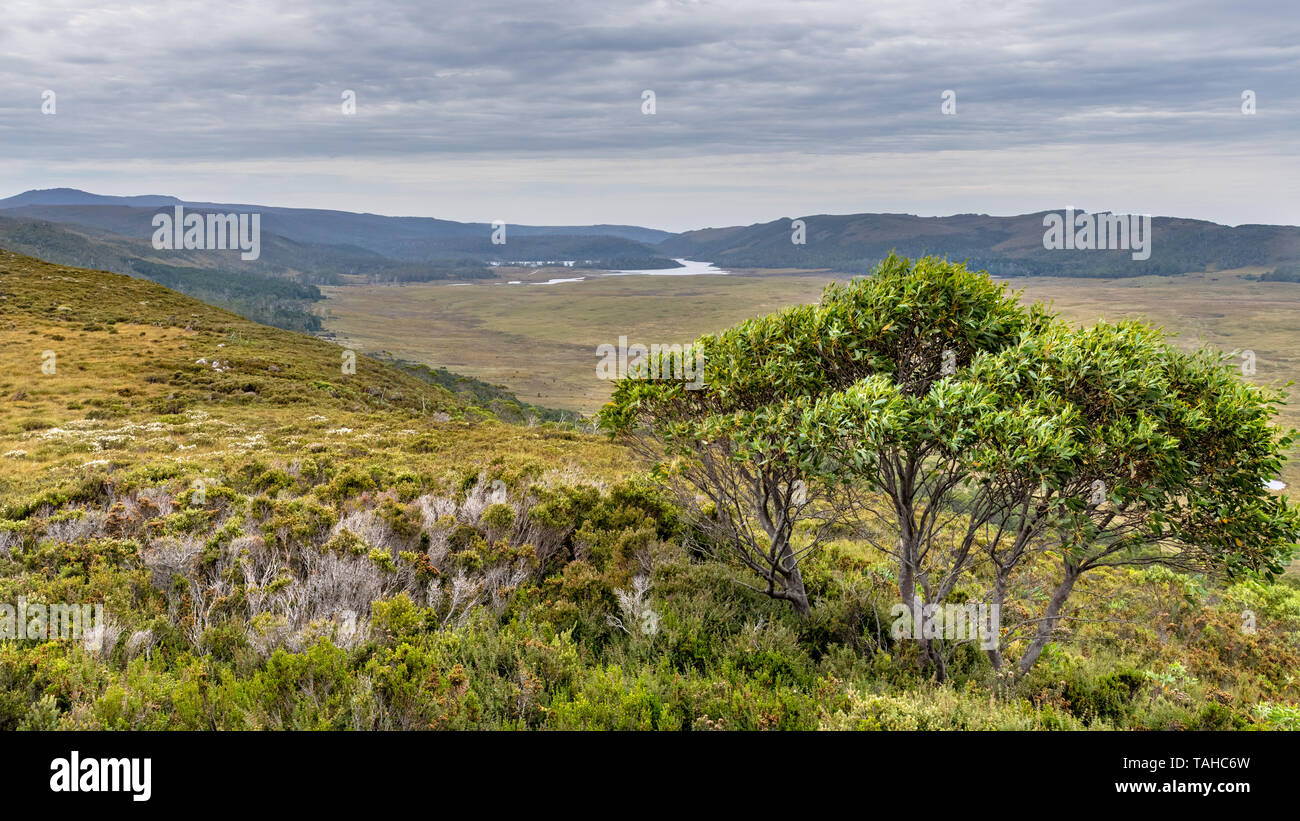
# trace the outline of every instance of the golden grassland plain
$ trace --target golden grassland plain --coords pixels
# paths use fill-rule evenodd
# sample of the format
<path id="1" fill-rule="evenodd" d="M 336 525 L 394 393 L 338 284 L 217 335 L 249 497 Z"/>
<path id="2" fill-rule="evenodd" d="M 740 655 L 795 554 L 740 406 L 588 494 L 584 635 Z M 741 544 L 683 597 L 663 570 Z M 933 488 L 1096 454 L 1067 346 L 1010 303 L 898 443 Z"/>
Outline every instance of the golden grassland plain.
<path id="1" fill-rule="evenodd" d="M 321 288 L 328 298 L 321 310 L 330 339 L 366 353 L 385 352 L 402 359 L 438 366 L 510 388 L 523 401 L 590 414 L 600 408 L 610 395 L 613 383 L 597 378 L 598 345 L 617 345 L 621 335 L 631 344 L 681 344 L 788 305 L 816 300 L 831 277 L 824 273 L 778 275 L 608 276 L 553 267 L 545 270 L 509 271 L 484 284 L 434 283 L 393 286 L 345 286 Z M 586 275 L 584 282 L 506 285 L 507 280 L 533 281 Z"/>
<path id="2" fill-rule="evenodd" d="M 840 277 L 824 272 L 741 272 L 724 276 L 610 276 L 553 268 L 503 270 L 498 279 L 481 284 L 434 283 L 398 286 L 351 286 L 327 288 L 322 315 L 331 338 L 365 352 L 386 351 L 397 357 L 445 368 L 505 386 L 534 404 L 592 413 L 608 399 L 613 385 L 596 377 L 596 346 L 627 336 L 629 343 L 681 343 L 790 304 L 815 301 L 826 284 Z M 1050 302 L 1068 320 L 1087 325 L 1099 319 L 1139 318 L 1167 329 L 1183 347 L 1208 344 L 1225 351 L 1254 351 L 1256 372 L 1246 378 L 1269 386 L 1300 379 L 1300 339 L 1294 324 L 1300 313 L 1300 284 L 1248 280 L 1262 269 L 1123 279 L 1019 278 L 1006 281 L 1028 301 Z M 1281 424 L 1300 428 L 1299 400 L 1282 409 Z M 586 275 L 583 282 L 507 285 L 509 279 L 531 282 Z M 1293 488 L 1300 480 L 1300 463 L 1296 461 L 1283 478 Z"/>

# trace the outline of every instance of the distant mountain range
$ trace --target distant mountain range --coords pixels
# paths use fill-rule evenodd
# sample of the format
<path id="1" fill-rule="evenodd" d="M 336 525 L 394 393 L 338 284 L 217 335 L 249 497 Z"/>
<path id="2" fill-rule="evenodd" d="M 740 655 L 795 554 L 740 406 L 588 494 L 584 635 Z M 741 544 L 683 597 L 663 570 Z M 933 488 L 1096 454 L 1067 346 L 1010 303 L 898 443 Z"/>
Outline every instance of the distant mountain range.
<path id="1" fill-rule="evenodd" d="M 0 209 L 34 206 L 116 205 L 143 207 L 151 207 L 181 204 L 182 200 L 169 196 L 146 195 L 136 196 L 111 196 L 95 194 L 76 189 L 66 188 L 30 190 L 15 196 L 0 200 Z"/>
<path id="2" fill-rule="evenodd" d="M 153 235 L 152 219 L 157 212 L 180 205 L 197 213 L 260 213 L 264 248 L 271 246 L 272 254 L 259 265 L 234 266 L 278 272 L 358 273 L 408 263 L 484 263 L 492 261 L 622 259 L 657 256 L 651 245 L 674 235 L 668 232 L 633 226 L 607 225 L 579 226 L 545 226 L 507 225 L 506 245 L 493 244 L 491 223 L 466 223 L 422 217 L 394 217 L 326 210 L 286 208 L 246 204 L 183 201 L 174 197 L 153 195 L 128 197 L 104 196 L 74 189 L 52 189 L 26 192 L 0 201 L 0 216 L 91 228 L 129 239 L 148 241 Z M 206 265 L 200 259 L 182 264 Z"/>
<path id="3" fill-rule="evenodd" d="M 364 275 L 368 281 L 399 282 L 488 277 L 490 264 L 531 261 L 574 261 L 587 267 L 612 269 L 672 267 L 674 258 L 705 260 L 726 268 L 804 268 L 863 274 L 892 250 L 906 255 L 941 254 L 1002 276 L 1043 275 L 1098 277 L 1160 275 L 1249 266 L 1284 267 L 1300 264 L 1300 227 L 1249 224 L 1233 227 L 1197 220 L 1156 216 L 1151 223 L 1151 257 L 1135 260 L 1129 250 L 1048 250 L 1044 245 L 1044 212 L 1004 217 L 975 214 L 934 217 L 894 214 L 815 215 L 803 217 L 802 243 L 797 243 L 791 217 L 753 225 L 700 229 L 679 234 L 629 225 L 545 226 L 507 225 L 505 245 L 492 243 L 493 225 L 420 217 L 397 217 L 339 211 L 188 201 L 167 195 L 106 196 L 68 188 L 29 191 L 0 201 L 0 247 L 60 263 L 155 278 L 193 294 L 184 283 L 199 274 L 218 291 L 234 288 L 231 276 L 245 277 L 238 291 L 255 286 L 247 277 L 290 278 L 302 284 L 340 284 L 342 275 Z M 238 251 L 155 250 L 151 243 L 154 214 L 171 212 L 178 205 L 190 213 L 257 213 L 261 215 L 261 255 L 256 261 L 242 261 Z"/>
<path id="4" fill-rule="evenodd" d="M 1045 275 L 1084 277 L 1118 277 L 1142 275 L 1176 275 L 1189 272 L 1256 266 L 1273 266 L 1300 261 L 1300 227 L 1264 225 L 1225 226 L 1206 221 L 1165 217 L 1151 219 L 1150 259 L 1134 259 L 1131 250 L 1050 250 L 1044 247 L 1044 216 L 1061 210 L 1005 217 L 971 214 L 942 217 L 921 217 L 904 214 L 819 215 L 803 217 L 805 244 L 792 243 L 792 218 L 752 225 L 690 231 L 662 241 L 656 248 L 664 255 L 706 260 L 723 267 L 760 268 L 830 268 L 851 273 L 867 270 L 892 250 L 908 256 L 943 255 L 1002 276 Z"/>
<path id="5" fill-rule="evenodd" d="M 345 284 L 344 275 L 359 275 L 372 282 L 408 282 L 492 277 L 492 263 L 566 261 L 595 268 L 668 268 L 679 264 L 660 255 L 654 245 L 673 234 L 634 226 L 506 226 L 505 245 L 494 244 L 492 224 L 254 205 L 184 201 L 171 195 L 106 196 L 73 189 L 32 190 L 0 201 L 0 247 L 63 265 L 109 271 L 148 279 L 265 324 L 308 332 L 320 330 L 320 319 L 310 308 L 320 298 L 319 284 Z M 259 213 L 260 252 L 256 259 L 244 260 L 238 250 L 162 250 L 152 247 L 155 214 L 172 215 L 179 205 L 189 214 Z"/>

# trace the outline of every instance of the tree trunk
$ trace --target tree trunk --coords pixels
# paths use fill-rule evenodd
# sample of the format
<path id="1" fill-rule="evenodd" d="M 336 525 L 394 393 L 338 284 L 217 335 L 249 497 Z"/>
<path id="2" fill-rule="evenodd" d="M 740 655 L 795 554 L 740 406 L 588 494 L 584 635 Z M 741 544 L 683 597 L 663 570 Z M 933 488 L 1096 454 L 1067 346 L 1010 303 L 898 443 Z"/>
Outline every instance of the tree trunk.
<path id="1" fill-rule="evenodd" d="M 1003 664 L 1002 641 L 1000 624 L 993 624 L 990 618 L 989 629 L 995 631 L 993 647 L 985 649 L 995 672 L 1000 672 Z M 1001 614 L 1001 607 L 1005 599 L 1006 577 L 1000 566 L 996 573 L 991 597 L 992 613 Z"/>
<path id="2" fill-rule="evenodd" d="M 1019 663 L 1017 678 L 1023 677 L 1037 660 L 1054 631 L 1060 612 L 1082 571 L 1075 565 L 1065 564 L 1065 576 L 1055 590 L 1043 618 L 1040 622 L 1034 639 Z"/>
<path id="3" fill-rule="evenodd" d="M 811 607 L 806 594 L 802 589 L 801 583 L 798 593 L 792 593 L 787 597 L 800 617 L 807 617 L 811 615 Z"/>
<path id="4" fill-rule="evenodd" d="M 924 651 L 934 672 L 935 679 L 939 684 L 947 681 L 946 663 L 943 653 L 941 643 L 933 639 L 924 639 Z"/>
<path id="5" fill-rule="evenodd" d="M 782 547 L 780 559 L 781 569 L 785 584 L 786 597 L 792 604 L 799 615 L 805 617 L 811 615 L 811 609 L 798 561 L 787 540 Z"/>

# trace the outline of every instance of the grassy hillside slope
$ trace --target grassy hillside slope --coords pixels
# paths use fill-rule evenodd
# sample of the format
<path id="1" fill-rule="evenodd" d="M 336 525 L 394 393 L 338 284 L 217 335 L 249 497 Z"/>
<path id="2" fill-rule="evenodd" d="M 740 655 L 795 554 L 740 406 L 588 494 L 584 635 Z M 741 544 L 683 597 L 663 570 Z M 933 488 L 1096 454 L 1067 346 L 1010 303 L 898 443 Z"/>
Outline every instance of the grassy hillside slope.
<path id="1" fill-rule="evenodd" d="M 114 274 L 61 267 L 0 250 L 0 455 L 0 504 L 22 508 L 41 490 L 128 468 L 160 474 L 198 476 L 208 464 L 248 456 L 311 454 L 326 459 L 361 450 L 378 458 L 387 451 L 438 457 L 439 463 L 472 465 L 504 452 L 565 464 L 582 462 L 598 472 L 616 458 L 603 443 L 559 431 L 517 428 L 494 421 L 492 414 L 435 384 L 363 356 L 356 357 L 355 374 L 343 374 L 344 349 L 315 338 L 256 324 L 146 281 Z"/>

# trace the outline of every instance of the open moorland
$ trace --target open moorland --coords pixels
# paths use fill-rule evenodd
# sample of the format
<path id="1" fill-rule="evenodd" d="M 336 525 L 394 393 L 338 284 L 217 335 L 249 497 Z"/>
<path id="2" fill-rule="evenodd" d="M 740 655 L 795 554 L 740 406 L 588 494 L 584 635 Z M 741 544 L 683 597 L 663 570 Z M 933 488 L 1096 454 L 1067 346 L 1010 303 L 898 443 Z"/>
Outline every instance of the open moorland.
<path id="1" fill-rule="evenodd" d="M 613 383 L 596 378 L 597 346 L 626 337 L 630 343 L 682 343 L 789 304 L 816 301 L 827 282 L 848 278 L 824 272 L 739 271 L 726 276 L 607 276 L 561 268 L 501 270 L 495 280 L 479 283 L 323 287 L 327 300 L 321 310 L 329 338 L 364 352 L 387 352 L 398 358 L 446 368 L 512 389 L 528 402 L 591 414 L 609 399 Z M 1227 353 L 1253 351 L 1254 372 L 1245 374 L 1250 381 L 1269 385 L 1300 381 L 1300 338 L 1293 325 L 1300 306 L 1300 283 L 1255 281 L 1262 268 L 1167 277 L 1104 279 L 1028 277 L 1005 280 L 1027 300 L 1047 302 L 1069 320 L 1086 326 L 1099 319 L 1141 318 L 1172 333 L 1181 347 L 1209 344 Z M 1300 428 L 1300 402 L 1293 402 L 1281 413 L 1281 423 Z M 1283 478 L 1292 489 L 1300 482 L 1300 461 L 1293 460 Z M 582 282 L 537 283 L 586 275 Z"/>

